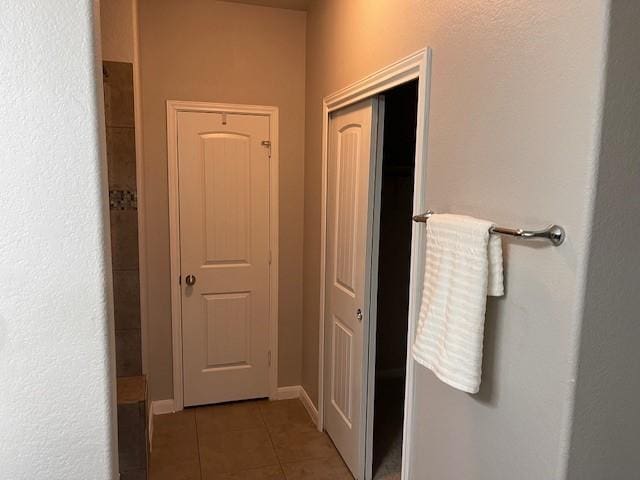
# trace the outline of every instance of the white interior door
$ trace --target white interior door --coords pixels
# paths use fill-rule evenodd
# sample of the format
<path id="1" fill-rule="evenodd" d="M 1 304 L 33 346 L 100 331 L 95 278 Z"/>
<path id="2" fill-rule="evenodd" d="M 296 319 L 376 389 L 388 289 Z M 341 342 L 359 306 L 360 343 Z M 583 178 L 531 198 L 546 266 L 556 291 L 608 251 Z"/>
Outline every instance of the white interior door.
<path id="1" fill-rule="evenodd" d="M 324 426 L 346 463 L 356 478 L 363 478 L 363 469 L 365 419 L 366 343 L 369 307 L 369 274 L 372 243 L 371 239 L 372 217 L 369 207 L 372 203 L 373 185 L 372 171 L 375 157 L 377 114 L 377 99 L 369 99 L 333 113 L 329 123 L 327 190 L 327 222 L 325 280 L 325 323 Z"/>
<path id="2" fill-rule="evenodd" d="M 184 405 L 189 406 L 269 396 L 269 149 L 261 143 L 270 139 L 269 117 L 257 115 L 180 112 L 177 117 L 178 139 L 181 279 Z"/>

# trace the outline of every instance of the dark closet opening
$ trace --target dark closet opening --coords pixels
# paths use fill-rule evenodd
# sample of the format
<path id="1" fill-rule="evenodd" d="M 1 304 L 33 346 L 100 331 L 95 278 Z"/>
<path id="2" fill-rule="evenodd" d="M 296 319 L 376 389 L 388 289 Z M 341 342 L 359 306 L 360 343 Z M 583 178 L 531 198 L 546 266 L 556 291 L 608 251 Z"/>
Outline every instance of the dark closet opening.
<path id="1" fill-rule="evenodd" d="M 417 80 L 396 87 L 384 93 L 384 118 L 379 247 L 378 268 L 377 317 L 373 437 L 373 478 L 377 480 L 400 479 L 404 411 L 409 295 L 410 260 L 416 136 L 418 85 Z"/>

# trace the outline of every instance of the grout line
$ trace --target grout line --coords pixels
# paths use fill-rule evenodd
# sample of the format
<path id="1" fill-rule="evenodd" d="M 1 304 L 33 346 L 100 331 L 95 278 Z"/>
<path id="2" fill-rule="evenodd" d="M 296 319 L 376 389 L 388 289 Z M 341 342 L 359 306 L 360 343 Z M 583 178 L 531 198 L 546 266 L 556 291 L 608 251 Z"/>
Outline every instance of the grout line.
<path id="1" fill-rule="evenodd" d="M 202 463 L 200 454 L 199 437 L 198 429 L 197 414 L 198 410 L 197 407 L 194 411 L 194 420 L 196 436 L 196 444 L 198 459 L 198 468 L 200 480 L 202 480 L 203 476 L 202 469 Z"/>
<path id="2" fill-rule="evenodd" d="M 261 419 L 264 425 L 268 435 L 277 461 L 278 461 L 278 465 L 285 480 L 288 480 L 281 460 L 279 456 L 274 442 L 272 437 L 270 428 L 265 419 L 263 413 L 262 409 L 260 405 L 258 405 L 258 411 Z"/>

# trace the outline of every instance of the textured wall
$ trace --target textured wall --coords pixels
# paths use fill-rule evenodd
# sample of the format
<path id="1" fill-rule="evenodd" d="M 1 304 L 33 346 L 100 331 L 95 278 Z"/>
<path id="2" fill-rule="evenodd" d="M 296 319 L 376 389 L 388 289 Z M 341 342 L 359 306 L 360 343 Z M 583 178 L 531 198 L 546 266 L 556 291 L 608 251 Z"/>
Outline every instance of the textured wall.
<path id="1" fill-rule="evenodd" d="M 173 398 L 172 375 L 167 173 L 166 134 L 166 99 L 248 104 L 276 105 L 280 110 L 280 180 L 279 338 L 279 382 L 280 386 L 300 384 L 301 350 L 303 204 L 305 13 L 301 12 L 203 0 L 142 0 L 139 5 L 143 113 L 144 165 L 146 215 L 148 282 L 148 334 L 149 378 L 152 399 Z"/>
<path id="2" fill-rule="evenodd" d="M 474 397 L 446 387 L 424 368 L 417 367 L 413 479 L 535 480 L 564 478 L 568 446 L 579 322 L 581 315 L 594 172 L 596 168 L 608 2 L 597 0 L 570 0 L 558 2 L 459 0 L 403 0 L 371 2 L 366 0 L 326 0 L 314 2 L 307 16 L 307 119 L 305 150 L 304 352 L 303 385 L 317 399 L 321 159 L 321 98 L 422 47 L 434 47 L 430 119 L 427 203 L 433 210 L 472 214 L 508 226 L 541 226 L 554 221 L 567 227 L 568 241 L 560 248 L 505 239 L 506 297 L 489 300 L 482 391 Z"/>
<path id="3" fill-rule="evenodd" d="M 640 255 L 637 248 L 640 235 L 640 91 L 637 87 L 640 83 L 640 3 L 632 0 L 612 1 L 602 127 L 596 198 L 593 211 L 593 225 L 585 299 L 585 309 L 581 339 L 574 422 L 568 478 L 572 480 L 624 480 L 640 477 L 640 457 L 638 450 L 638 438 L 640 430 L 640 410 L 637 405 L 640 394 L 640 296 L 637 291 L 640 275 Z"/>
<path id="4" fill-rule="evenodd" d="M 118 469 L 115 451 L 115 373 L 113 363 L 113 330 L 107 214 L 106 167 L 103 154 L 102 93 L 97 91 L 102 67 L 96 64 L 93 1 L 61 0 L 54 2 L 7 0 L 2 2 L 2 26 L 0 30 L 0 131 L 0 204 L 2 212 L 0 247 L 0 478 L 16 480 L 44 479 L 113 480 Z"/>

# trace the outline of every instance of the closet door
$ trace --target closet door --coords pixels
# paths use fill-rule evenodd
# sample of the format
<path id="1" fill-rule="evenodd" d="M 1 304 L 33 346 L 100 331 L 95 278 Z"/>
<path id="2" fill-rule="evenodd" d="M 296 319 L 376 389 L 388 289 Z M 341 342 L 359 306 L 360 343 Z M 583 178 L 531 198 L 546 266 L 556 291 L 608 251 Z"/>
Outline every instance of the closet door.
<path id="1" fill-rule="evenodd" d="M 324 402 L 325 428 L 348 466 L 356 478 L 362 478 L 363 467 L 365 411 L 364 403 L 366 371 L 366 350 L 365 345 L 368 320 L 368 283 L 371 243 L 371 223 L 370 206 L 372 202 L 377 119 L 377 99 L 368 99 L 331 114 L 329 126 L 327 197 L 327 222 L 325 280 L 325 302 Z"/>

